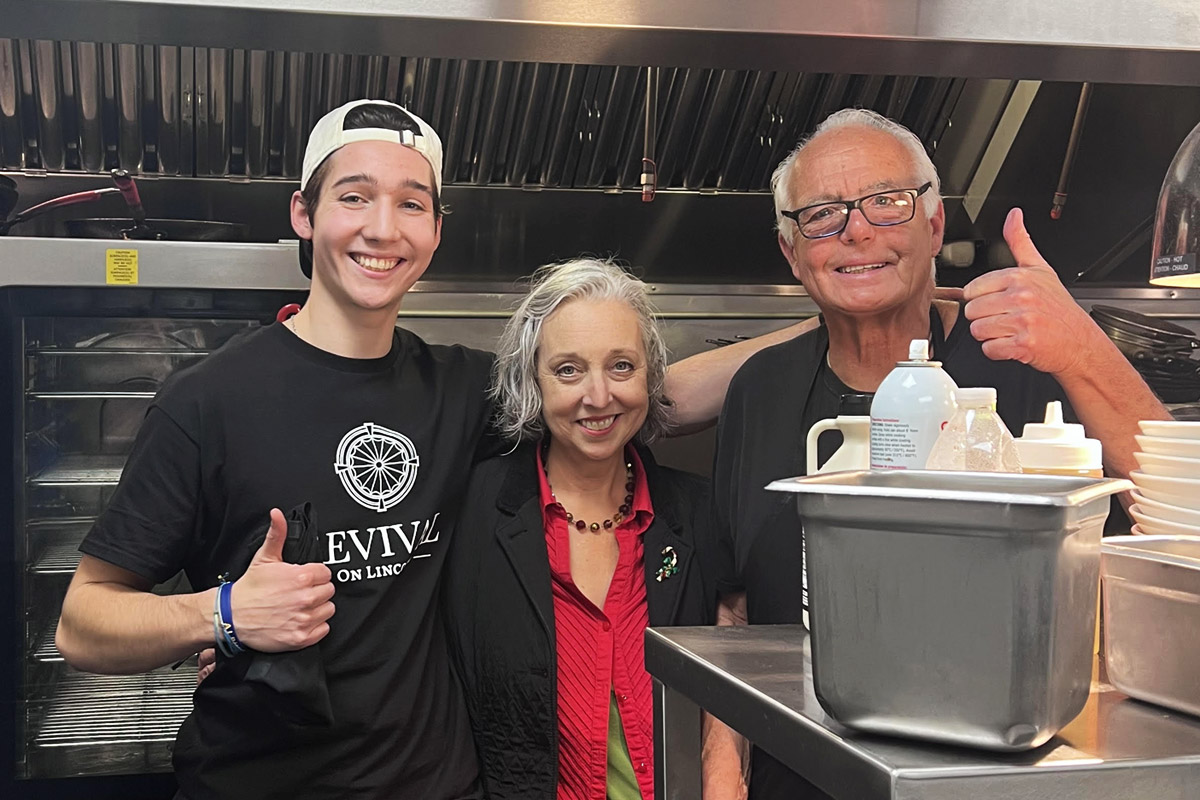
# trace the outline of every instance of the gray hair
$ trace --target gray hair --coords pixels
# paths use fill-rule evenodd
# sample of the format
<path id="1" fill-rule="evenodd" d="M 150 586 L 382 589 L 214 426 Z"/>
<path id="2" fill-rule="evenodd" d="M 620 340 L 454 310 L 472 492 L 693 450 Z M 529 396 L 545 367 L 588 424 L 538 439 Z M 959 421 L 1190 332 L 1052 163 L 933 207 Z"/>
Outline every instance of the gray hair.
<path id="1" fill-rule="evenodd" d="M 782 211 L 794 209 L 789 178 L 801 152 L 819 136 L 830 131 L 850 127 L 864 127 L 882 131 L 894 137 L 910 154 L 916 173 L 913 177 L 919 185 L 929 181 L 933 186 L 921 198 L 927 218 L 934 214 L 940 201 L 940 182 L 936 169 L 920 139 L 904 126 L 871 110 L 855 108 L 847 108 L 835 112 L 828 117 L 808 136 L 802 139 L 795 148 L 778 166 L 771 177 L 771 187 L 774 198 L 777 231 L 790 246 L 795 236 L 795 226 L 791 220 L 783 216 Z"/>
<path id="2" fill-rule="evenodd" d="M 497 428 L 505 438 L 517 441 L 539 439 L 544 433 L 542 398 L 537 375 L 537 355 L 544 323 L 564 302 L 577 299 L 623 301 L 637 313 L 646 359 L 649 405 L 646 418 L 636 437 L 638 442 L 649 443 L 665 433 L 671 424 L 669 410 L 664 400 L 667 353 L 652 305 L 647 297 L 645 284 L 609 259 L 582 258 L 562 263 L 543 266 L 533 274 L 529 291 L 516 308 L 499 338 L 490 396 L 495 403 Z"/>

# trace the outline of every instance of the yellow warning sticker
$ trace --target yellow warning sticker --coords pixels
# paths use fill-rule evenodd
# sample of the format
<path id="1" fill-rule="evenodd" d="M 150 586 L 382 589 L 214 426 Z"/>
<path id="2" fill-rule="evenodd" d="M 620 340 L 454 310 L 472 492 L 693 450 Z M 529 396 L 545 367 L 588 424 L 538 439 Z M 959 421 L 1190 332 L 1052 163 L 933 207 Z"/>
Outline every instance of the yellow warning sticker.
<path id="1" fill-rule="evenodd" d="M 106 254 L 106 283 L 112 285 L 138 285 L 138 251 L 134 249 L 107 249 Z"/>

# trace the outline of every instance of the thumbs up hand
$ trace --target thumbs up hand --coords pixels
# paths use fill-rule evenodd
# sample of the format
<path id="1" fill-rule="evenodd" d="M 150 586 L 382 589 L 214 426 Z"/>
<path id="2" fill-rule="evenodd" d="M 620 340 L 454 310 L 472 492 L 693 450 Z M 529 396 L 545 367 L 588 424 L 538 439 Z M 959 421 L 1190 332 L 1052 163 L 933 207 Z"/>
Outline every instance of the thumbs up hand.
<path id="1" fill-rule="evenodd" d="M 287 532 L 286 520 L 279 508 L 270 511 L 270 527 L 263 543 L 252 559 L 244 575 L 233 584 L 231 599 L 234 626 L 239 639 L 246 647 L 264 652 L 278 652 L 302 649 L 322 639 L 329 631 L 328 619 L 334 614 L 332 575 L 328 567 L 321 563 L 293 564 L 282 561 L 282 554 Z"/>
<path id="2" fill-rule="evenodd" d="M 1062 284 L 1054 270 L 1041 255 L 1025 228 L 1021 210 L 1013 208 L 1005 221 L 1004 236 L 1016 261 L 1017 267 L 992 271 L 973 280 L 964 288 L 965 315 L 971 321 L 970 332 L 981 343 L 984 354 L 992 360 L 1016 360 L 1058 377 L 1085 369 L 1086 342 L 1097 335 L 1108 340 Z"/>

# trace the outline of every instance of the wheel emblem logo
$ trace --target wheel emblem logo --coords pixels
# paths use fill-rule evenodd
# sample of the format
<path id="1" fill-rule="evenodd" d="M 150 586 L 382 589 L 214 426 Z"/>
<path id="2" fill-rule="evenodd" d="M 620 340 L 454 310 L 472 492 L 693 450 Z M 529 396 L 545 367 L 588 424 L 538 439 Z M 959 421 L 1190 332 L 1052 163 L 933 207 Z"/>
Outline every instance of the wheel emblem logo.
<path id="1" fill-rule="evenodd" d="M 414 486 L 419 465 L 419 459 L 415 446 L 409 438 L 393 430 L 368 422 L 349 431 L 342 439 L 338 446 L 335 463 L 335 470 L 348 494 L 362 506 L 382 512 L 401 502 Z"/>

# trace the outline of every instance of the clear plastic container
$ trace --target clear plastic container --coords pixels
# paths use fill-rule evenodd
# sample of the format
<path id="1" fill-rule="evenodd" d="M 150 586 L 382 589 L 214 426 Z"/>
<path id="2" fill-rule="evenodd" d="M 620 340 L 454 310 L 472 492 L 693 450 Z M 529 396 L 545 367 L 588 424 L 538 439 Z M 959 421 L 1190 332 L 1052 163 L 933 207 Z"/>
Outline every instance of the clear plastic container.
<path id="1" fill-rule="evenodd" d="M 955 390 L 954 395 L 957 409 L 941 432 L 930 453 L 927 465 L 927 469 L 981 472 L 1022 472 L 1020 458 L 1013 437 L 996 411 L 996 390 L 991 388 L 965 388 Z"/>

